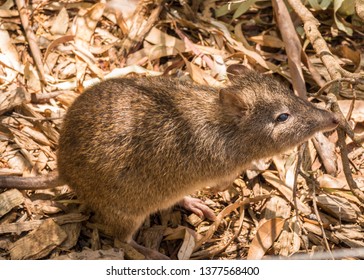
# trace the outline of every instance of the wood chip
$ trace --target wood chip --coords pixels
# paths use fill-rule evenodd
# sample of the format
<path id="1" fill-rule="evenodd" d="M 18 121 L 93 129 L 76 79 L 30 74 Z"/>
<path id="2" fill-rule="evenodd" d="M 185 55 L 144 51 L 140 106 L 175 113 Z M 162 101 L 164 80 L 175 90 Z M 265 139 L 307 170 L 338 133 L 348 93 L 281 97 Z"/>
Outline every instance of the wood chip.
<path id="1" fill-rule="evenodd" d="M 73 252 L 66 255 L 56 257 L 56 258 L 53 259 L 60 260 L 124 260 L 124 252 L 122 249 L 112 248 L 113 249 L 103 250 L 99 250 L 95 251 L 88 249 L 86 249 L 81 252 Z"/>
<path id="2" fill-rule="evenodd" d="M 7 213 L 12 209 L 17 206 L 18 206 L 24 202 L 24 198 L 23 194 L 19 191 L 15 189 L 10 190 L 0 194 L 0 217 L 1 217 Z"/>
<path id="3" fill-rule="evenodd" d="M 6 92 L 2 92 L 1 96 L 0 97 L 0 115 L 4 114 L 3 113 L 8 111 L 19 105 L 23 102 L 29 102 L 30 100 L 30 94 L 22 88 L 20 87 L 19 87 L 11 91 Z"/>
<path id="4" fill-rule="evenodd" d="M 193 226 L 196 227 L 204 220 L 200 218 L 200 217 L 193 213 L 194 214 L 189 215 L 187 218 L 187 222 Z"/>
<path id="5" fill-rule="evenodd" d="M 304 223 L 303 226 L 307 231 L 312 233 L 316 235 L 321 237 L 323 236 L 321 227 L 320 226 L 309 223 Z M 340 240 L 330 231 L 327 231 L 325 230 L 326 237 L 332 242 L 336 244 L 339 244 Z"/>
<path id="6" fill-rule="evenodd" d="M 0 234 L 7 233 L 16 233 L 20 234 L 21 232 L 28 231 L 32 230 L 37 228 L 49 219 L 45 220 L 36 220 L 20 222 L 10 224 L 6 224 L 0 225 Z M 52 218 L 57 224 L 61 225 L 69 223 L 80 222 L 84 221 L 88 219 L 88 216 L 83 215 L 80 213 L 69 213 L 71 214 L 67 214 Z"/>
<path id="7" fill-rule="evenodd" d="M 344 234 L 339 232 L 334 232 L 335 236 L 343 242 L 343 243 L 352 248 L 363 248 L 364 246 L 364 242 L 359 240 L 352 239 L 348 237 Z"/>
<path id="8" fill-rule="evenodd" d="M 360 209 L 354 204 L 350 203 L 347 199 L 331 195 L 324 194 L 320 194 L 322 195 L 317 196 L 317 205 L 323 209 L 323 210 L 342 221 L 355 222 L 358 217 L 358 213 L 360 213 Z"/>
<path id="9" fill-rule="evenodd" d="M 66 232 L 62 230 L 62 228 L 51 219 L 48 219 L 37 229 L 17 241 L 11 246 L 10 251 L 10 256 L 12 260 L 19 259 L 39 259 L 48 255 L 52 250 L 63 242 L 67 237 Z"/>
<path id="10" fill-rule="evenodd" d="M 125 259 L 134 260 L 145 260 L 145 256 L 144 255 L 140 253 L 130 245 L 125 243 L 121 243 L 116 247 L 120 247 L 123 250 L 125 255 Z"/>
<path id="11" fill-rule="evenodd" d="M 69 250 L 75 246 L 76 245 L 80 235 L 81 229 L 81 223 L 69 223 L 61 226 L 62 230 L 67 233 L 67 239 L 61 244 L 59 248 L 63 250 Z"/>
<path id="12" fill-rule="evenodd" d="M 42 133 L 31 128 L 27 126 L 25 126 L 22 130 L 22 132 L 29 136 L 31 138 L 35 141 L 43 145 L 50 146 L 51 144 L 46 136 Z"/>

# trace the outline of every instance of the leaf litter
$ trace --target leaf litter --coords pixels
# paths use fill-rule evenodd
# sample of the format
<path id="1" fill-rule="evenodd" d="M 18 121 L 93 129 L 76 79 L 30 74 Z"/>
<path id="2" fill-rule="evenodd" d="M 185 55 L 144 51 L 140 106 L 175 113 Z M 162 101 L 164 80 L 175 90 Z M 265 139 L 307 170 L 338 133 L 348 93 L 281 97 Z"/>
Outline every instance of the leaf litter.
<path id="1" fill-rule="evenodd" d="M 283 6 L 273 7 L 270 1 L 164 1 L 155 0 L 113 1 L 37 1 L 7 0 L 0 3 L 0 175 L 38 176 L 56 170 L 57 141 L 64 114 L 72 102 L 85 89 L 105 79 L 130 75 L 153 76 L 166 74 L 205 85 L 218 86 L 226 82 L 226 66 L 238 63 L 267 74 L 274 74 L 288 84 L 296 82 L 298 74 L 304 77 L 307 91 L 313 93 L 330 80 L 328 70 L 318 58 L 305 37 L 299 18 L 293 13 L 289 14 L 295 24 L 287 28 L 288 37 L 299 33 L 298 43 L 303 45 L 301 52 L 288 48 L 274 19 L 273 10 Z M 340 155 L 334 145 L 323 158 L 310 141 L 307 149 L 309 157 L 302 160 L 302 170 L 310 171 L 313 182 L 299 174 L 297 178 L 298 190 L 293 189 L 298 149 L 259 163 L 236 179 L 227 190 L 214 194 L 204 190 L 194 194 L 212 208 L 218 218 L 213 222 L 202 219 L 179 208 L 169 209 L 153 215 L 144 223 L 136 238 L 139 243 L 158 250 L 174 259 L 257 259 L 273 256 L 289 257 L 299 253 L 315 258 L 315 252 L 363 247 L 364 237 L 363 204 L 351 192 L 343 174 Z M 32 191 L 0 190 L 0 259 L 144 259 L 130 245 L 118 244 L 103 225 L 96 223 L 92 216 L 66 185 L 51 189 Z M 363 19 L 341 1 L 312 1 L 308 3 L 321 24 L 320 33 L 330 39 L 330 46 L 341 65 L 348 71 L 360 71 L 363 48 Z M 350 114 L 350 122 L 356 133 L 363 133 L 363 86 L 352 87 L 343 83 L 338 103 L 345 115 Z M 363 148 L 353 144 L 348 137 L 347 142 L 354 179 L 363 191 Z M 289 69 L 300 63 L 306 59 L 305 66 L 296 73 Z M 334 144 L 338 136 L 334 133 L 328 139 Z M 357 97 L 353 109 L 349 99 Z"/>

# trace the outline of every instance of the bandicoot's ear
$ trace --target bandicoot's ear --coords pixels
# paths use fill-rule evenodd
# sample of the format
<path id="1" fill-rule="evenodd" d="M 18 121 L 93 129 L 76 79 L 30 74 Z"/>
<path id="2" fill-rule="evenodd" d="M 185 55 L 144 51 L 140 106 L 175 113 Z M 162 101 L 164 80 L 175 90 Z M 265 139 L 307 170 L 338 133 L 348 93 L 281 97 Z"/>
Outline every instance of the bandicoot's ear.
<path id="1" fill-rule="evenodd" d="M 230 81 L 232 81 L 236 79 L 238 79 L 252 71 L 246 67 L 242 65 L 237 64 L 233 64 L 227 67 L 227 69 L 228 77 Z"/>
<path id="2" fill-rule="evenodd" d="M 222 104 L 225 109 L 234 113 L 242 113 L 248 110 L 249 110 L 249 104 L 244 100 L 240 96 L 228 89 L 224 88 L 225 89 L 220 89 L 219 94 L 220 103 Z"/>

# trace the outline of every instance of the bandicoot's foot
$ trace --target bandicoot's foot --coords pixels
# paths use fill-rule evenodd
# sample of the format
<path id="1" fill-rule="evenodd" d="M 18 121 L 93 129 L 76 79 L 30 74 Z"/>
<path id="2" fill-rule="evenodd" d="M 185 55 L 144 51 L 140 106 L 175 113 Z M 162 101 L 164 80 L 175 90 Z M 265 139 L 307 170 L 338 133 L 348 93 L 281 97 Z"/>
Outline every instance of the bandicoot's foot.
<path id="1" fill-rule="evenodd" d="M 182 207 L 194 213 L 200 217 L 205 217 L 211 221 L 215 221 L 216 217 L 212 209 L 209 208 L 202 200 L 195 198 L 187 196 L 185 196 L 182 201 L 181 200 L 178 204 Z"/>

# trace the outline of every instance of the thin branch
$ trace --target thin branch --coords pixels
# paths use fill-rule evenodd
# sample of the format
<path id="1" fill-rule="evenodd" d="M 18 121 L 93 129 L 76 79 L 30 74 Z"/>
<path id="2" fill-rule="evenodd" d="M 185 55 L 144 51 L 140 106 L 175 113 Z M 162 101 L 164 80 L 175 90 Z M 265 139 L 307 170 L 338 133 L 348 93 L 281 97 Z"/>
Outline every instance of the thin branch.
<path id="1" fill-rule="evenodd" d="M 209 67 L 210 69 L 214 69 L 214 65 L 213 62 L 210 57 L 206 55 L 192 43 L 186 35 L 178 28 L 176 24 L 175 23 L 175 28 L 174 26 L 175 31 L 180 38 L 182 39 L 185 44 L 187 48 L 191 49 L 191 50 L 197 57 L 201 57 L 206 63 Z"/>
<path id="2" fill-rule="evenodd" d="M 305 254 L 299 253 L 289 257 L 273 256 L 267 256 L 264 258 L 265 260 L 270 259 L 278 259 L 283 260 L 281 259 L 298 260 L 324 260 L 329 258 L 332 256 L 336 259 L 352 258 L 354 257 L 363 258 L 364 256 L 364 248 L 352 248 L 348 249 L 337 249 L 332 252 L 328 253 L 329 252 L 316 252 L 312 254 Z"/>
<path id="3" fill-rule="evenodd" d="M 221 222 L 224 217 L 239 207 L 242 207 L 247 205 L 251 203 L 255 203 L 268 198 L 272 196 L 270 195 L 261 195 L 256 197 L 250 198 L 246 198 L 242 200 L 240 199 L 233 204 L 230 205 L 225 208 L 219 213 L 214 222 L 206 233 L 204 237 L 197 241 L 195 245 L 194 251 L 197 251 L 202 245 L 203 244 L 209 240 L 217 229 Z"/>
<path id="4" fill-rule="evenodd" d="M 36 37 L 31 28 L 29 24 L 29 16 L 27 10 L 25 6 L 24 0 L 16 0 L 16 4 L 18 8 L 20 17 L 24 31 L 25 31 L 26 36 L 31 52 L 32 52 L 34 61 L 39 73 L 40 77 L 40 79 L 44 85 L 46 84 L 46 80 L 45 75 L 41 52 L 37 43 Z"/>
<path id="5" fill-rule="evenodd" d="M 293 186 L 293 190 L 292 193 L 295 211 L 295 216 L 296 214 L 297 221 L 300 221 L 299 216 L 297 204 L 297 181 L 299 173 L 300 168 L 302 163 L 302 159 L 303 153 L 305 149 L 307 141 L 298 148 L 298 156 L 295 170 Z"/>
<path id="6" fill-rule="evenodd" d="M 64 91 L 56 91 L 43 93 L 37 94 L 32 94 L 31 99 L 32 103 L 42 103 L 52 98 L 54 98 L 60 95 L 67 93 L 72 93 L 75 91 L 68 91 L 62 90 Z"/>
<path id="7" fill-rule="evenodd" d="M 159 17 L 160 12 L 161 12 L 163 7 L 162 0 L 153 0 L 154 8 L 150 13 L 148 17 L 145 15 L 146 11 L 146 7 L 151 3 L 147 0 L 143 0 L 138 2 L 138 6 L 134 13 L 133 18 L 133 23 L 127 36 L 122 45 L 121 53 L 124 58 L 125 59 L 128 54 L 136 47 L 141 43 L 145 36 L 155 24 Z"/>
<path id="8" fill-rule="evenodd" d="M 302 63 L 301 59 L 302 47 L 301 43 L 295 31 L 295 28 L 288 11 L 286 5 L 283 0 L 275 0 L 272 2 L 276 20 L 283 40 L 285 44 L 286 53 L 288 58 L 288 63 L 291 75 L 293 88 L 296 95 L 305 98 L 307 94 L 303 73 L 301 65 Z"/>
<path id="9" fill-rule="evenodd" d="M 340 148 L 340 150 L 342 161 L 343 170 L 348 184 L 352 193 L 362 202 L 360 203 L 364 203 L 364 194 L 358 187 L 355 181 L 354 181 L 350 167 L 350 162 L 348 156 L 348 150 L 345 141 L 346 134 L 344 129 L 340 127 L 338 129 L 338 144 Z"/>
<path id="10" fill-rule="evenodd" d="M 327 241 L 328 239 L 326 235 L 322 220 L 321 219 L 318 209 L 317 205 L 316 188 L 316 184 L 313 184 L 312 187 L 312 199 L 314 211 L 321 229 L 322 233 L 323 240 L 327 251 L 328 251 L 332 259 L 334 259 L 334 257 L 332 255 L 328 241 Z"/>
<path id="11" fill-rule="evenodd" d="M 310 94 L 309 95 L 310 97 L 314 97 L 315 98 L 320 97 L 325 90 L 331 86 L 336 83 L 347 82 L 352 84 L 355 85 L 359 83 L 359 81 L 353 78 L 337 78 L 339 79 L 335 79 L 328 82 L 319 89 L 316 93 Z"/>
<path id="12" fill-rule="evenodd" d="M 14 112 L 12 116 L 34 121 L 46 121 L 59 120 L 64 118 L 62 117 L 50 117 L 40 118 L 25 116 L 21 114 Z"/>
<path id="13" fill-rule="evenodd" d="M 311 43 L 315 51 L 321 59 L 323 63 L 327 69 L 330 75 L 333 80 L 342 78 L 343 77 L 359 78 L 361 74 L 353 73 L 349 72 L 342 68 L 334 56 L 329 49 L 324 39 L 318 29 L 318 27 L 320 24 L 310 11 L 304 6 L 301 0 L 287 0 L 292 8 L 301 19 L 303 21 L 305 33 L 308 39 Z"/>
<path id="14" fill-rule="evenodd" d="M 316 188 L 317 182 L 311 178 L 312 177 L 306 175 L 303 171 L 300 170 L 301 166 L 301 162 L 300 161 L 302 158 L 305 147 L 306 146 L 302 145 L 301 146 L 299 150 L 299 156 L 297 164 L 297 166 L 295 174 L 295 181 L 298 176 L 299 173 L 306 181 L 308 186 L 308 182 L 311 182 L 312 188 L 312 200 L 313 204 L 314 212 L 317 218 L 317 220 L 321 228 L 322 234 L 322 235 L 326 249 L 330 254 L 331 258 L 334 259 L 331 253 L 330 247 L 327 238 L 321 218 L 317 207 L 316 194 Z M 297 218 L 298 220 L 298 216 L 297 214 Z"/>
<path id="15" fill-rule="evenodd" d="M 331 104 L 331 108 L 334 113 L 340 118 L 340 122 L 339 126 L 337 130 L 338 136 L 338 145 L 340 149 L 341 156 L 343 169 L 347 182 L 353 194 L 364 204 L 364 194 L 358 187 L 356 183 L 353 178 L 352 173 L 350 169 L 350 162 L 348 156 L 348 151 L 345 140 L 347 134 L 355 143 L 359 144 L 356 141 L 359 137 L 356 136 L 347 121 L 340 109 L 335 95 L 330 93 L 326 96 Z"/>

